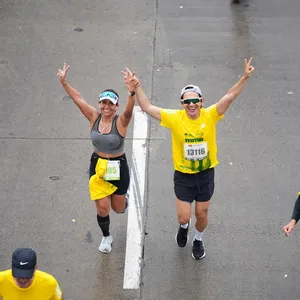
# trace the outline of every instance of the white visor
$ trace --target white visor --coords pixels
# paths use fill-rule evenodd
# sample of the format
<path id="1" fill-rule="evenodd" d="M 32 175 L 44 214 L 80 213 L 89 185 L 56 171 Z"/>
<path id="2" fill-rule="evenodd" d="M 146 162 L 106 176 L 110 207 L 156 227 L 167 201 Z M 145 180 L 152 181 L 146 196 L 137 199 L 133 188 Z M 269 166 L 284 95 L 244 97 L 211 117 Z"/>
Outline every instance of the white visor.
<path id="1" fill-rule="evenodd" d="M 108 92 L 104 92 L 99 95 L 99 102 L 104 101 L 102 100 L 107 100 L 111 101 L 114 105 L 118 103 L 119 99 L 117 95 L 116 95 L 112 92 L 106 91 Z"/>

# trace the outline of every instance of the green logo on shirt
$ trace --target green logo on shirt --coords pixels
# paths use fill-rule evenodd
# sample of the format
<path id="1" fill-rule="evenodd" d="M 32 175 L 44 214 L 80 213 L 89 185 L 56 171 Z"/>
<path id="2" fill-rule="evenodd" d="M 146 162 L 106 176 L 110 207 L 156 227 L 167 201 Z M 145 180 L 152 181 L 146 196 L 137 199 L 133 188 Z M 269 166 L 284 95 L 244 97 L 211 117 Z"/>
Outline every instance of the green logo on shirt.
<path id="1" fill-rule="evenodd" d="M 202 142 L 203 140 L 203 138 L 196 138 L 192 139 L 185 139 L 185 142 L 188 143 L 193 143 Z"/>

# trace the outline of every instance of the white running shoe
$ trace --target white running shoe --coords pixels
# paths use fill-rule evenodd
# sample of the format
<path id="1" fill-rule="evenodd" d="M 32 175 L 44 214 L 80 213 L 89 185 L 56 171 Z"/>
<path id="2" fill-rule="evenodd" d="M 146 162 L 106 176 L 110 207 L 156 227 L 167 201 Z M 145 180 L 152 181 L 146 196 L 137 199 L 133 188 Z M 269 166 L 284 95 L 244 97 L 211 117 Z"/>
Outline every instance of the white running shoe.
<path id="1" fill-rule="evenodd" d="M 111 252 L 112 248 L 111 246 L 113 241 L 113 237 L 110 235 L 106 237 L 102 237 L 101 242 L 99 246 L 99 251 L 103 253 L 107 253 Z"/>

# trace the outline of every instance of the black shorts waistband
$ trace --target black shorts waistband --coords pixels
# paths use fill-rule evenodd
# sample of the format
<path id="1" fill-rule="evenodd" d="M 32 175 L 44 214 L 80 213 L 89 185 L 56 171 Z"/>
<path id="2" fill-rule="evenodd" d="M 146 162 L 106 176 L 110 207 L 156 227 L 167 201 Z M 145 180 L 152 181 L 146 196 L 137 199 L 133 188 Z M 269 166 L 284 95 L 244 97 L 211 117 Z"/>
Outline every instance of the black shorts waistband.
<path id="1" fill-rule="evenodd" d="M 215 168 L 208 168 L 208 169 L 195 173 L 187 173 L 181 172 L 177 170 L 175 170 L 175 173 L 180 174 L 184 175 L 182 176 L 190 177 L 201 174 L 209 173 L 215 170 L 213 169 Z"/>
<path id="2" fill-rule="evenodd" d="M 99 156 L 97 153 L 93 152 L 92 157 L 95 158 L 99 158 L 109 160 L 113 160 L 111 161 L 115 160 L 119 160 L 121 159 L 126 160 L 126 156 L 124 152 L 122 155 L 115 157 L 110 158 Z"/>

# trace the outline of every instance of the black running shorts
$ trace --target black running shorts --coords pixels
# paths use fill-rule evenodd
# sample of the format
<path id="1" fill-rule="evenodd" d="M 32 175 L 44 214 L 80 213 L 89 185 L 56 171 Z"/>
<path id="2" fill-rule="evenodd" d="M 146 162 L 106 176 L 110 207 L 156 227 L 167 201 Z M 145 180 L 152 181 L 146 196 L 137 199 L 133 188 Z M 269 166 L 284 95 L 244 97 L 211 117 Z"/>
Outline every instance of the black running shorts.
<path id="1" fill-rule="evenodd" d="M 214 167 L 209 169 L 205 170 L 195 174 L 190 174 L 184 173 L 177 171 L 174 172 L 174 189 L 176 197 L 180 200 L 191 203 L 195 200 L 195 201 L 200 202 L 205 202 L 210 200 L 213 194 L 214 190 Z"/>
<path id="2" fill-rule="evenodd" d="M 129 169 L 127 162 L 126 155 L 124 154 L 118 157 L 110 158 L 110 160 L 120 160 L 120 180 L 108 181 L 117 187 L 117 190 L 113 194 L 122 195 L 126 194 L 129 187 L 130 180 Z M 93 153 L 90 160 L 89 177 L 93 176 L 95 173 L 95 169 L 99 156 L 95 153 Z M 99 158 L 106 159 L 108 158 L 101 157 Z"/>

